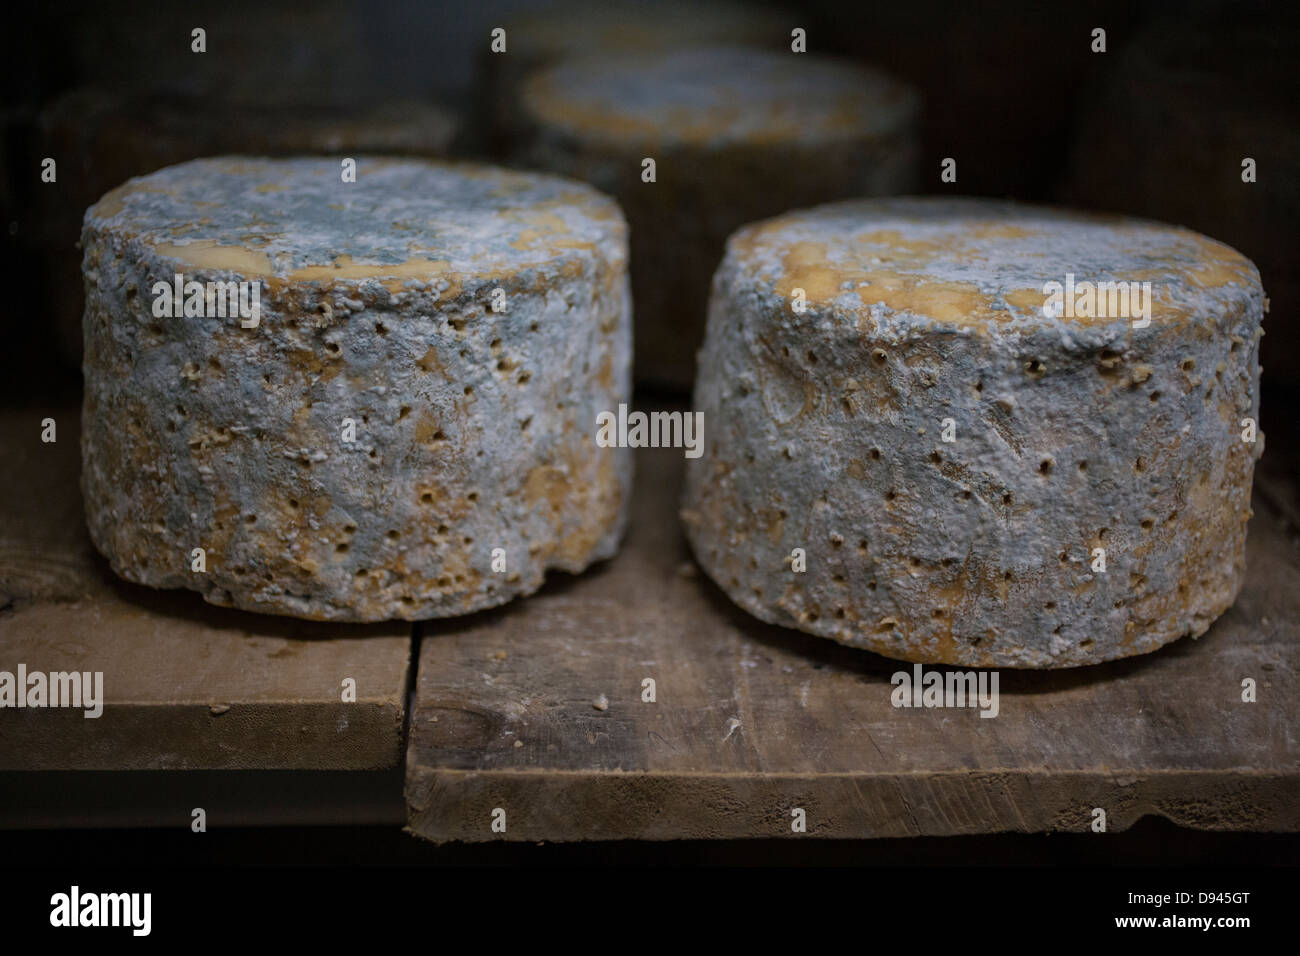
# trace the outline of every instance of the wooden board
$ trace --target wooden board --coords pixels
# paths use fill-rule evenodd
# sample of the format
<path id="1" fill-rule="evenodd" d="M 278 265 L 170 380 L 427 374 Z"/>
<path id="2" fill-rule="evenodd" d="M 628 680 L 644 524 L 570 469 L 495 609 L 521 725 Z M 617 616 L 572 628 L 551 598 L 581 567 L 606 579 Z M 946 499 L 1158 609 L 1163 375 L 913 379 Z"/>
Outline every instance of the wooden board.
<path id="1" fill-rule="evenodd" d="M 1151 655 L 1082 669 L 1054 672 L 1000 671 L 1000 715 L 988 720 L 971 709 L 902 709 L 891 706 L 891 674 L 912 666 L 753 620 L 692 568 L 676 515 L 682 467 L 681 450 L 638 451 L 634 525 L 619 557 L 581 577 L 552 582 L 535 597 L 456 625 L 424 626 L 407 754 L 408 830 L 433 841 L 566 840 L 792 837 L 793 809 L 806 811 L 806 836 L 842 838 L 1090 830 L 1094 808 L 1105 809 L 1109 831 L 1126 829 L 1142 816 L 1155 813 L 1186 827 L 1216 830 L 1294 831 L 1300 828 L 1297 668 L 1300 662 L 1300 555 L 1279 511 L 1257 494 L 1249 538 L 1249 578 L 1235 606 L 1200 640 L 1184 639 Z M 1242 703 L 1242 679 L 1257 681 L 1258 703 Z M 656 681 L 656 703 L 642 702 L 643 679 Z M 504 811 L 505 833 L 491 829 L 497 809 Z"/>
<path id="2" fill-rule="evenodd" d="M 92 547 L 84 529 L 78 484 L 79 454 L 76 410 L 66 408 L 0 412 L 0 489 L 0 670 L 103 672 L 103 715 L 89 720 L 79 708 L 0 709 L 0 770 L 355 770 L 389 768 L 400 765 L 411 640 L 407 625 L 349 626 L 319 624 L 216 608 L 191 592 L 162 592 L 118 581 Z M 43 444 L 41 421 L 54 417 L 58 441 Z M 356 702 L 343 702 L 343 679 L 355 679 Z"/>

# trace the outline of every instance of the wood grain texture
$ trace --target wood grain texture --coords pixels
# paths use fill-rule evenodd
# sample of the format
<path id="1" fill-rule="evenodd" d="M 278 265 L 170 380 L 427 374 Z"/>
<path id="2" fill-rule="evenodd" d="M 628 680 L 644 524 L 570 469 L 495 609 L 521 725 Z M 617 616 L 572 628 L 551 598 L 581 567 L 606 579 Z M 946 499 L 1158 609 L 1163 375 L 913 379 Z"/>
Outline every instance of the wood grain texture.
<path id="1" fill-rule="evenodd" d="M 76 410 L 0 412 L 0 482 L 5 492 L 0 509 L 0 668 L 13 674 L 21 662 L 29 671 L 102 671 L 105 703 L 103 716 L 88 720 L 79 708 L 0 709 L 0 770 L 135 770 L 192 769 L 363 770 L 394 767 L 400 763 L 411 638 L 407 625 L 335 626 L 214 608 L 194 594 L 156 591 L 118 581 L 90 545 L 83 522 L 77 478 L 79 463 Z M 40 421 L 49 414 L 57 420 L 58 442 L 42 444 Z M 356 703 L 342 702 L 342 680 L 356 680 Z"/>
<path id="2" fill-rule="evenodd" d="M 677 521 L 681 450 L 642 450 L 638 462 L 633 524 L 620 556 L 580 578 L 557 581 L 526 602 L 424 631 L 409 738 L 406 785 L 410 832 L 434 841 L 731 838 L 792 836 L 790 810 L 805 809 L 808 836 L 837 838 L 1089 830 L 1094 806 L 1106 809 L 1109 830 L 1123 830 L 1148 813 L 1200 830 L 1300 830 L 1300 759 L 1296 745 L 1300 557 L 1277 512 L 1257 495 L 1249 540 L 1247 583 L 1234 607 L 1200 640 L 1183 639 L 1149 656 L 1058 672 L 1000 671 L 1000 716 L 985 720 L 973 709 L 900 709 L 892 707 L 890 675 L 912 666 L 756 621 L 734 606 L 692 566 Z M 1240 702 L 1244 677 L 1258 682 L 1258 703 Z M 641 702 L 643 678 L 657 683 L 657 703 Z M 506 810 L 506 833 L 490 829 L 495 808 Z"/>

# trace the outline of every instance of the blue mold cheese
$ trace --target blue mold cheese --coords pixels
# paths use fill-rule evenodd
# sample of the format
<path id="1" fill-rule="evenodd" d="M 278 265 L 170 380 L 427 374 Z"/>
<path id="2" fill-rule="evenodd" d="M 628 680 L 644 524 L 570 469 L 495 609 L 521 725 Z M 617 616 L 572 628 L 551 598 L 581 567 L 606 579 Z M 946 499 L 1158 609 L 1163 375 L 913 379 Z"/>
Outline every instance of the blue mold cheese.
<path id="1" fill-rule="evenodd" d="M 909 87 L 887 76 L 850 63 L 811 55 L 734 46 L 700 46 L 638 54 L 603 55 L 565 61 L 531 76 L 521 96 L 528 131 L 519 158 L 525 164 L 586 180 L 619 198 L 631 224 L 636 330 L 636 374 L 640 381 L 688 390 L 695 373 L 695 353 L 702 341 L 709 282 L 729 233 L 744 223 L 809 204 L 858 195 L 887 195 L 907 190 L 912 183 L 916 156 L 915 122 L 919 101 Z"/>
<path id="2" fill-rule="evenodd" d="M 193 588 L 214 604 L 320 620 L 418 619 L 464 614 L 534 592 L 550 568 L 576 572 L 614 553 L 625 523 L 631 476 L 630 451 L 596 447 L 590 431 L 597 414 L 629 400 L 631 335 L 625 223 L 616 203 L 587 186 L 555 177 L 473 165 L 362 157 L 351 182 L 340 160 L 224 157 L 192 161 L 126 182 L 87 211 L 82 234 L 86 301 L 82 440 L 84 501 L 91 539 L 121 577 L 157 588 Z"/>
<path id="3" fill-rule="evenodd" d="M 497 37 L 497 49 L 485 48 L 478 65 L 481 96 L 486 105 L 491 136 L 499 148 L 508 148 L 521 123 L 520 92 L 530 73 L 574 56 L 597 54 L 638 54 L 722 43 L 760 47 L 772 50 L 789 49 L 793 28 L 809 24 L 785 11 L 731 0 L 580 0 L 576 2 L 548 3 L 541 9 L 521 11 L 502 20 L 503 37 Z"/>
<path id="4" fill-rule="evenodd" d="M 695 401 L 711 437 L 703 456 L 689 462 L 682 511 L 688 537 L 702 569 L 740 606 L 762 619 L 904 660 L 974 666 L 1062 668 L 1141 654 L 1188 634 L 1201 635 L 1233 602 L 1242 582 L 1254 462 L 1261 451 L 1258 351 L 1264 300 L 1257 268 L 1234 249 L 1186 229 L 1146 221 L 980 200 L 900 199 L 839 202 L 749 225 L 733 235 L 715 279 Z"/>
<path id="5" fill-rule="evenodd" d="M 263 156 L 384 154 L 434 158 L 446 156 L 457 136 L 459 121 L 448 109 L 433 103 L 397 100 L 375 104 L 257 105 L 213 102 L 177 97 L 165 98 L 83 86 L 61 96 L 40 115 L 41 154 L 57 158 L 61 174 L 57 187 L 40 190 L 39 243 L 46 263 L 45 294 L 52 305 L 60 350 L 70 364 L 80 364 L 82 300 L 80 285 L 80 252 L 75 248 L 86 209 L 110 189 L 132 177 L 195 158 L 233 153 Z"/>

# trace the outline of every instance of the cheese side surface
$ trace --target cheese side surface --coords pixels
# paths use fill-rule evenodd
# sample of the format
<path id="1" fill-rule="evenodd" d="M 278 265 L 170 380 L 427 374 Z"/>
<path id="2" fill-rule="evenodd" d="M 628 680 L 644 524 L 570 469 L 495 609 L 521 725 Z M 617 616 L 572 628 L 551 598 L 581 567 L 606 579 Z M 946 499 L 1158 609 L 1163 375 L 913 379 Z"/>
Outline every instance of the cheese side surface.
<path id="1" fill-rule="evenodd" d="M 83 235 L 86 303 L 82 441 L 84 505 L 91 538 L 119 575 L 145 585 L 196 589 L 211 603 L 303 618 L 358 621 L 442 617 L 494 606 L 537 589 L 550 568 L 576 572 L 614 553 L 624 525 L 631 478 L 629 451 L 594 447 L 589 423 L 629 398 L 630 322 L 625 223 L 615 203 L 581 183 L 481 166 L 362 157 L 348 183 L 337 160 L 224 158 L 187 162 L 129 182 L 109 193 L 86 213 Z"/>
<path id="2" fill-rule="evenodd" d="M 526 82 L 522 98 L 528 131 L 520 162 L 588 181 L 619 199 L 631 224 L 636 330 L 637 380 L 688 390 L 695 374 L 695 353 L 702 339 L 710 279 L 730 233 L 744 223 L 809 204 L 856 195 L 886 195 L 909 189 L 914 171 L 917 98 L 903 83 L 856 65 L 814 56 L 730 46 L 699 46 L 661 52 L 571 59 L 535 74 Z"/>
<path id="3" fill-rule="evenodd" d="M 1241 586 L 1253 465 L 1264 444 L 1256 425 L 1263 293 L 1254 264 L 1231 248 L 1180 227 L 983 200 L 901 199 L 840 202 L 754 224 L 734 234 L 715 278 L 695 403 L 710 436 L 703 456 L 688 463 L 682 520 L 700 565 L 737 604 L 762 619 L 905 660 L 959 665 L 1040 668 L 1073 667 L 1147 652 L 1186 634 L 1199 635 L 1231 604 Z"/>

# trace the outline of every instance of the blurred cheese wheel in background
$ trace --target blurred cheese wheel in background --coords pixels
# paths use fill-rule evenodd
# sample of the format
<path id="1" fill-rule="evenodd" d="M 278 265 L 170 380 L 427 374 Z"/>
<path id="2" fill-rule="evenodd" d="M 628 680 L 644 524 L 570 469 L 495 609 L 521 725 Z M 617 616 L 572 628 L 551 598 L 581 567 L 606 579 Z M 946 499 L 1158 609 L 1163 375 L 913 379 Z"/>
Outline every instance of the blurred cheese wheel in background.
<path id="1" fill-rule="evenodd" d="M 633 0 L 587 1 L 544 6 L 503 19 L 506 49 L 498 54 L 487 47 L 479 60 L 479 94 L 490 143 L 497 151 L 507 151 L 520 119 L 518 97 L 525 78 L 536 69 L 573 56 L 649 52 L 681 48 L 689 45 L 726 43 L 788 50 L 794 26 L 807 26 L 806 19 L 774 8 L 726 0 L 667 0 L 653 3 Z"/>
<path id="2" fill-rule="evenodd" d="M 82 294 L 80 278 L 81 256 L 77 243 L 85 210 L 110 189 L 130 178 L 191 159 L 224 154 L 279 156 L 326 153 L 344 156 L 357 153 L 440 157 L 447 153 L 457 132 L 457 118 L 444 108 L 425 102 L 394 102 L 372 107 L 257 106 L 149 97 L 89 88 L 66 93 L 43 113 L 40 123 L 41 154 L 57 159 L 59 180 L 41 190 L 35 225 L 35 242 L 44 262 L 48 304 L 53 310 L 60 354 L 71 363 L 80 363 Z"/>
<path id="3" fill-rule="evenodd" d="M 701 46 L 651 53 L 579 58 L 540 71 L 527 80 L 521 98 L 526 130 L 515 159 L 523 163 L 591 182 L 620 200 L 631 226 L 636 375 L 638 382 L 678 390 L 689 389 L 694 376 L 695 352 L 702 339 L 709 284 L 727 236 L 739 225 L 794 208 L 854 195 L 878 196 L 906 192 L 914 183 L 916 117 L 920 101 L 910 88 L 886 75 L 834 59 L 732 46 Z"/>
<path id="4" fill-rule="evenodd" d="M 1234 246 L 1257 263 L 1270 298 L 1268 334 L 1261 344 L 1261 361 L 1271 381 L 1294 381 L 1300 371 L 1300 334 L 1288 318 L 1300 308 L 1300 272 L 1294 252 L 1300 241 L 1300 82 L 1298 39 L 1232 6 L 1159 21 L 1132 38 L 1081 105 L 1081 114 L 1060 196 L 1074 205 L 1154 217 L 1210 234 Z M 1243 161 L 1254 159 L 1256 182 L 1243 182 Z"/>

